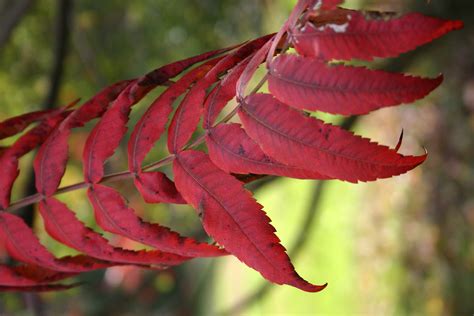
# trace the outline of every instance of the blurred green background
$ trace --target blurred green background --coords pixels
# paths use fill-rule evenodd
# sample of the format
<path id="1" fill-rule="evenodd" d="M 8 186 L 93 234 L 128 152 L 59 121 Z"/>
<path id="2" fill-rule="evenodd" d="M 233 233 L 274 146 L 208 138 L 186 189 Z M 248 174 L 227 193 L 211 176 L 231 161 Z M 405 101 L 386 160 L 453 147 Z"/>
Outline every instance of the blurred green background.
<path id="1" fill-rule="evenodd" d="M 354 128 L 358 133 L 391 146 L 395 146 L 402 127 L 405 132 L 402 153 L 422 153 L 422 145 L 429 150 L 429 159 L 423 166 L 405 175 L 391 179 L 356 185 L 333 181 L 325 183 L 286 179 L 270 179 L 251 186 L 269 214 L 299 273 L 311 282 L 329 284 L 328 289 L 316 294 L 308 294 L 287 286 L 270 286 L 257 273 L 233 258 L 194 260 L 180 267 L 160 273 L 122 267 L 87 274 L 79 278 L 86 285 L 66 292 L 39 294 L 0 294 L 0 315 L 299 315 L 474 315 L 474 35 L 473 30 L 474 2 L 466 0 L 441 0 L 423 1 L 407 0 L 357 1 L 346 1 L 345 7 L 416 12 L 465 21 L 465 28 L 399 58 L 377 61 L 373 67 L 427 76 L 445 73 L 445 84 L 427 98 L 413 105 L 384 109 L 358 119 Z M 0 120 L 49 105 L 58 106 L 80 97 L 85 100 L 101 88 L 115 81 L 141 75 L 160 65 L 209 50 L 233 44 L 278 30 L 296 1 L 292 0 L 173 0 L 102 1 L 88 0 L 0 0 Z M 203 236 L 195 211 L 185 207 L 158 205 L 145 205 L 130 183 L 122 183 L 118 188 L 126 193 L 131 205 L 144 217 L 167 225 L 187 235 Z M 81 150 L 89 125 L 75 133 L 71 140 L 71 164 L 62 185 L 81 181 Z M 82 191 L 60 197 L 89 225 L 96 229 L 90 207 Z M 57 255 L 73 254 L 71 250 L 55 242 L 43 233 L 40 218 L 34 218 L 34 225 L 43 243 Z M 110 170 L 126 169 L 125 149 L 121 147 L 107 165 Z M 14 199 L 23 196 L 31 183 L 31 173 L 24 172 L 15 187 Z M 133 110 L 132 122 L 137 120 L 159 89 Z M 107 235 L 113 243 L 126 247 L 136 246 L 130 241 Z M 150 161 L 164 155 L 161 145 L 149 156 Z M 32 158 L 31 154 L 22 160 L 22 168 L 29 169 Z M 340 118 L 328 117 L 337 122 Z"/>

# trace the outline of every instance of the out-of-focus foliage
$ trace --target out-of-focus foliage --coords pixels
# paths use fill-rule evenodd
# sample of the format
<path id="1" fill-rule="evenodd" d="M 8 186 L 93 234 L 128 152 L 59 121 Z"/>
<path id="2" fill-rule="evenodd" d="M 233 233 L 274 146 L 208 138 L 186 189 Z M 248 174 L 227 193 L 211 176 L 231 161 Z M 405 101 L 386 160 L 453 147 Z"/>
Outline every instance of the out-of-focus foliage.
<path id="1" fill-rule="evenodd" d="M 396 60 L 379 61 L 382 68 L 433 75 L 444 72 L 446 80 L 440 90 L 415 106 L 384 109 L 364 119 L 362 134 L 378 135 L 380 142 L 395 144 L 401 128 L 405 130 L 404 152 L 421 152 L 420 143 L 429 149 L 429 159 L 423 167 L 408 175 L 375 183 L 358 185 L 331 183 L 327 188 L 313 229 L 303 255 L 295 259 L 295 266 L 311 279 L 320 280 L 330 275 L 328 290 L 320 294 L 305 294 L 287 287 L 275 289 L 245 311 L 255 315 L 280 313 L 398 315 L 469 315 L 474 313 L 474 149 L 474 16 L 474 2 L 466 0 L 415 1 L 411 0 L 386 0 L 382 1 L 349 1 L 347 6 L 391 10 L 416 11 L 466 22 L 465 29 Z M 114 81 L 139 75 L 161 64 L 207 50 L 232 44 L 276 30 L 296 1 L 242 0 L 106 1 L 82 0 L 74 2 L 74 28 L 71 38 L 71 49 L 66 61 L 66 74 L 61 86 L 60 103 L 66 103 L 78 97 L 86 98 L 102 87 Z M 86 283 L 83 287 L 66 292 L 40 295 L 0 294 L 0 314 L 29 314 L 34 306 L 53 314 L 99 315 L 152 314 L 209 314 L 227 309 L 261 284 L 257 273 L 233 263 L 233 259 L 195 261 L 180 268 L 159 273 L 127 268 L 116 268 L 89 274 L 80 280 Z M 47 92 L 54 42 L 53 23 L 57 0 L 37 1 L 15 30 L 8 44 L 0 48 L 0 119 L 39 108 Z M 285 244 L 292 245 L 312 191 L 309 181 L 278 180 L 262 190 L 257 196 L 271 213 L 276 228 L 287 233 L 279 235 Z M 188 208 L 155 206 L 152 218 L 188 234 L 197 236 L 194 214 Z M 92 213 L 82 191 L 62 197 L 77 211 L 80 218 L 91 224 Z M 80 159 L 84 137 L 78 132 L 72 141 L 72 159 Z M 77 182 L 82 176 L 78 163 L 66 176 L 65 183 Z M 41 240 L 61 255 L 72 253 L 43 235 Z M 134 194 L 127 196 L 136 211 L 144 211 L 139 196 Z M 22 180 L 16 188 L 15 197 L 22 196 Z M 133 192 L 132 186 L 125 183 L 119 189 Z M 127 240 L 115 240 L 116 244 L 131 245 Z M 29 165 L 28 157 L 21 163 Z"/>

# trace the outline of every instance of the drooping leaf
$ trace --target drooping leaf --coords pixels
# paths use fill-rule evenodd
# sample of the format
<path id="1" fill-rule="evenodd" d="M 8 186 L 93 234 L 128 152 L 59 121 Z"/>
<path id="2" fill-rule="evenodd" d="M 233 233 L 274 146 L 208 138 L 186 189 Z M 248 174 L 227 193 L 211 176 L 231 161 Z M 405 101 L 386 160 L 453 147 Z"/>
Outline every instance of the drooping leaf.
<path id="1" fill-rule="evenodd" d="M 0 157 L 0 166 L 2 166 L 2 173 L 0 177 L 0 209 L 5 209 L 10 203 L 11 192 L 13 185 L 19 174 L 18 166 L 20 158 L 31 151 L 43 142 L 45 141 L 48 136 L 71 112 L 69 111 L 56 111 L 54 115 L 46 119 L 37 126 L 27 132 L 18 139 L 13 145 L 6 149 L 4 153 Z"/>
<path id="2" fill-rule="evenodd" d="M 126 124 L 127 124 L 131 108 L 138 100 L 131 99 L 131 91 L 137 82 L 131 82 L 129 86 L 122 91 L 102 117 L 99 122 L 94 128 L 87 139 L 83 153 L 83 170 L 86 183 L 97 183 L 104 177 L 104 163 L 115 151 L 127 130 Z"/>
<path id="3" fill-rule="evenodd" d="M 168 121 L 169 116 L 173 110 L 172 105 L 175 100 L 189 89 L 195 81 L 205 76 L 208 71 L 218 62 L 222 59 L 222 57 L 213 59 L 194 69 L 186 74 L 162 93 L 150 106 L 135 126 L 128 143 L 128 159 L 130 172 L 141 173 L 141 166 L 144 159 L 155 143 L 160 137 L 165 130 L 165 126 Z"/>
<path id="4" fill-rule="evenodd" d="M 284 37 L 288 31 L 294 28 L 298 21 L 302 13 L 307 9 L 309 5 L 313 4 L 314 0 L 299 0 L 291 12 L 290 15 L 283 25 L 275 35 L 271 44 L 267 51 L 266 60 L 267 67 L 270 64 L 275 54 L 277 48 L 280 43 L 284 38 Z M 285 38 L 285 43 L 287 40 Z M 287 48 L 286 46 L 283 48 Z"/>
<path id="5" fill-rule="evenodd" d="M 102 178 L 104 174 L 103 166 L 106 160 L 112 155 L 119 144 L 127 129 L 128 116 L 132 106 L 138 102 L 153 88 L 168 81 L 196 63 L 203 61 L 229 49 L 224 49 L 206 53 L 179 61 L 159 68 L 139 79 L 131 82 L 127 88 L 123 90 L 95 127 L 89 136 L 86 143 L 83 154 L 84 170 L 84 176 L 87 183 L 98 183 Z"/>
<path id="6" fill-rule="evenodd" d="M 362 67 L 338 66 L 331 66 L 317 60 L 294 55 L 285 54 L 279 56 L 271 63 L 268 80 L 270 92 L 278 99 L 284 103 L 296 108 L 314 111 L 322 111 L 335 114 L 352 115 L 364 114 L 383 107 L 393 106 L 403 103 L 409 103 L 422 98 L 440 85 L 443 79 L 442 75 L 433 79 L 422 78 L 376 70 L 372 70 Z"/>
<path id="7" fill-rule="evenodd" d="M 4 120 L 4 121 L 0 122 L 0 140 L 4 139 L 17 134 L 25 130 L 30 125 L 35 122 L 41 121 L 48 117 L 53 116 L 57 113 L 58 109 L 53 109 L 49 110 L 44 110 L 32 112 L 24 114 Z"/>
<path id="8" fill-rule="evenodd" d="M 142 99 L 149 91 L 157 86 L 165 84 L 172 78 L 173 78 L 181 73 L 191 66 L 232 50 L 242 45 L 241 43 L 224 48 L 207 52 L 169 64 L 158 68 L 150 72 L 137 80 L 137 85 L 134 86 L 131 92 L 133 99 Z"/>
<path id="9" fill-rule="evenodd" d="M 20 217 L 1 211 L 0 214 L 0 245 L 3 245 L 8 252 L 10 256 L 19 261 L 53 271 L 71 273 L 85 272 L 97 269 L 104 268 L 103 264 L 93 264 L 93 260 L 86 263 L 73 261 L 64 261 L 56 258 L 42 245 L 32 231 Z"/>
<path id="10" fill-rule="evenodd" d="M 236 93 L 236 88 L 237 82 L 242 74 L 248 63 L 250 57 L 246 57 L 248 58 L 241 62 L 226 75 L 218 85 L 216 85 L 206 99 L 204 106 L 203 124 L 203 128 L 207 129 L 211 128 L 217 118 L 219 114 L 226 105 L 231 100 L 235 97 Z"/>
<path id="11" fill-rule="evenodd" d="M 308 21 L 303 27 L 292 30 L 291 38 L 295 48 L 300 54 L 325 60 L 335 59 L 340 60 L 360 59 L 365 60 L 371 60 L 375 57 L 395 57 L 402 53 L 410 51 L 421 45 L 428 43 L 453 30 L 460 29 L 464 24 L 460 21 L 452 21 L 426 16 L 416 13 L 410 13 L 398 18 L 388 19 L 372 19 L 362 12 L 344 9 L 339 9 L 326 12 L 321 18 L 325 23 L 320 26 L 317 16 L 315 21 Z"/>
<path id="12" fill-rule="evenodd" d="M 89 197 L 94 207 L 95 217 L 98 224 L 106 231 L 121 235 L 163 251 L 169 252 L 188 257 L 209 257 L 225 255 L 226 253 L 217 247 L 204 243 L 199 242 L 189 237 L 183 237 L 167 228 L 158 224 L 154 224 L 146 222 L 136 215 L 134 210 L 128 207 L 123 197 L 116 191 L 109 187 L 101 185 L 94 185 L 88 192 Z"/>
<path id="13" fill-rule="evenodd" d="M 135 185 L 141 194 L 144 199 L 147 203 L 163 203 L 186 204 L 186 202 L 179 193 L 176 189 L 174 182 L 169 179 L 166 175 L 161 172 L 155 171 L 157 172 L 142 172 L 138 174 L 134 181 Z"/>
<path id="14" fill-rule="evenodd" d="M 102 90 L 95 96 L 81 106 L 70 115 L 53 131 L 42 145 L 35 158 L 34 166 L 36 186 L 37 190 L 46 196 L 51 196 L 57 189 L 64 174 L 66 168 L 68 156 L 68 141 L 72 128 L 76 128 L 82 126 L 89 121 L 102 115 L 107 108 L 110 102 L 115 99 L 118 95 L 131 81 L 120 81 Z"/>
<path id="15" fill-rule="evenodd" d="M 46 230 L 50 236 L 64 244 L 91 257 L 103 260 L 117 264 L 131 264 L 144 266 L 151 265 L 174 265 L 179 264 L 189 259 L 185 257 L 160 251 L 146 251 L 142 250 L 138 251 L 127 250 L 111 246 L 106 239 L 99 234 L 87 227 L 80 221 L 76 217 L 74 213 L 63 203 L 53 198 L 50 198 L 40 203 L 40 212 L 44 220 Z"/>
<path id="16" fill-rule="evenodd" d="M 46 285 L 50 283 L 64 279 L 76 275 L 71 273 L 64 273 L 52 271 L 44 269 L 34 266 L 30 265 L 12 266 L 0 265 L 0 286 L 7 287 L 34 287 L 42 285 Z"/>
<path id="17" fill-rule="evenodd" d="M 236 90 L 237 100 L 240 100 L 244 98 L 246 88 L 252 77 L 260 65 L 265 59 L 274 39 L 269 39 L 267 43 L 260 48 L 253 56 L 247 65 L 239 79 L 237 83 Z"/>
<path id="18" fill-rule="evenodd" d="M 168 141 L 168 150 L 172 153 L 177 153 L 187 143 L 198 126 L 203 110 L 203 106 L 206 96 L 206 90 L 219 80 L 221 74 L 229 71 L 242 61 L 259 49 L 268 41 L 269 36 L 265 36 L 247 43 L 221 60 L 208 72 L 204 78 L 197 82 L 187 94 L 178 107 L 174 115 L 169 128 Z"/>
<path id="19" fill-rule="evenodd" d="M 300 167 L 294 167 L 283 164 L 273 159 L 267 155 L 260 149 L 259 145 L 252 140 L 238 124 L 221 124 L 208 131 L 206 138 L 210 158 L 214 164 L 223 170 L 229 173 L 246 174 L 258 174 L 284 176 L 288 177 L 306 179 L 331 179 L 314 171 L 306 170 Z"/>
<path id="20" fill-rule="evenodd" d="M 260 205 L 253 199 L 250 193 L 243 188 L 243 184 L 215 166 L 204 153 L 195 151 L 185 151 L 178 154 L 174 162 L 173 168 L 177 187 L 183 196 L 201 215 L 204 227 L 207 233 L 234 255 L 249 266 L 257 270 L 266 278 L 274 283 L 291 285 L 306 291 L 313 292 L 322 290 L 325 286 L 313 285 L 302 279 L 295 271 L 284 249 L 275 233 L 275 229 L 270 225 L 270 221 Z"/>
<path id="21" fill-rule="evenodd" d="M 419 156 L 404 156 L 387 147 L 376 144 L 367 139 L 357 136 L 337 126 L 327 124 L 315 118 L 303 116 L 300 112 L 289 107 L 268 94 L 256 94 L 245 99 L 240 107 L 239 114 L 248 135 L 259 144 L 264 152 L 271 157 L 283 163 L 315 171 L 333 178 L 352 182 L 363 181 L 370 181 L 402 174 L 412 169 L 423 162 L 426 158 L 426 154 Z"/>

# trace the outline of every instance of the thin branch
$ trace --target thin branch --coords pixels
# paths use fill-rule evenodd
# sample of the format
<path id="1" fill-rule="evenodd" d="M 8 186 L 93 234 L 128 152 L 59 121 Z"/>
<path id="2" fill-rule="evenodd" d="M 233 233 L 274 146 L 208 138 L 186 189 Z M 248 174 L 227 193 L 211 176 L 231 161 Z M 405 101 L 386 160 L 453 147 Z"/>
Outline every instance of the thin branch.
<path id="1" fill-rule="evenodd" d="M 0 17 L 1 24 L 0 27 L 0 48 L 6 44 L 10 38 L 13 31 L 18 24 L 28 11 L 32 5 L 34 1 L 32 0 L 16 0 L 12 6 L 12 8 L 7 9 Z"/>
<path id="2" fill-rule="evenodd" d="M 63 77 L 65 60 L 67 53 L 71 28 L 73 11 L 72 0 L 57 0 L 57 15 L 55 25 L 55 46 L 53 52 L 53 64 L 50 76 L 48 92 L 44 100 L 42 108 L 45 109 L 49 109 L 54 108 L 58 98 L 59 90 Z M 29 179 L 25 186 L 26 195 L 30 195 L 25 202 L 32 201 L 36 201 L 37 197 L 34 193 L 36 192 L 35 179 L 32 168 L 27 171 L 28 176 L 26 177 Z M 29 226 L 33 225 L 35 213 L 33 209 L 27 209 L 20 214 L 20 215 Z M 29 206 L 34 203 L 28 203 L 26 204 L 20 203 L 21 207 Z"/>
<path id="3" fill-rule="evenodd" d="M 43 108 L 47 109 L 54 108 L 57 102 L 60 86 L 64 72 L 65 59 L 69 49 L 69 40 L 72 26 L 73 6 L 73 0 L 58 0 L 57 12 L 57 16 L 55 24 L 55 34 L 54 61 L 52 70 L 50 76 L 49 85 L 50 83 L 48 94 L 43 104 Z"/>

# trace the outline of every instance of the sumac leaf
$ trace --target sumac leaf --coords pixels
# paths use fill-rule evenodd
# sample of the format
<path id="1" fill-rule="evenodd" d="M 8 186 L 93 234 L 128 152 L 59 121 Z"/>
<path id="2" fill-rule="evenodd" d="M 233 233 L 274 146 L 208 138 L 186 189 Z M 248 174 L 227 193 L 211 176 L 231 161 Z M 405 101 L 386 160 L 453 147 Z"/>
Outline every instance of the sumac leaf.
<path id="1" fill-rule="evenodd" d="M 30 287 L 34 287 L 42 285 L 47 285 L 52 282 L 58 281 L 76 275 L 71 273 L 64 273 L 52 271 L 29 265 L 13 266 L 0 265 L 0 287 L 15 287 L 19 288 Z"/>
<path id="2" fill-rule="evenodd" d="M 227 250 L 249 266 L 258 271 L 267 279 L 275 283 L 292 285 L 305 291 L 314 292 L 322 290 L 325 286 L 313 285 L 304 280 L 297 274 L 277 236 L 274 229 L 262 208 L 253 198 L 249 192 L 243 188 L 243 184 L 214 165 L 205 153 L 194 151 L 186 151 L 178 154 L 173 165 L 176 184 L 183 197 L 201 213 L 203 225 L 206 232 Z"/>
<path id="3" fill-rule="evenodd" d="M 220 113 L 230 100 L 232 100 L 236 95 L 236 88 L 237 82 L 242 74 L 248 63 L 250 56 L 248 58 L 242 61 L 227 74 L 218 85 L 215 86 L 211 92 L 207 97 L 204 105 L 203 126 L 205 129 L 209 129 L 214 123 Z"/>
<path id="4" fill-rule="evenodd" d="M 66 272 L 71 273 L 84 272 L 102 268 L 105 266 L 99 263 L 96 265 L 94 260 L 86 262 L 63 261 L 54 257 L 39 241 L 32 231 L 21 218 L 15 215 L 4 212 L 0 212 L 0 245 L 3 245 L 10 255 L 15 259 L 21 262 L 37 266 L 46 269 L 59 272 Z"/>
<path id="5" fill-rule="evenodd" d="M 40 212 L 44 220 L 46 230 L 50 236 L 62 243 L 89 256 L 117 264 L 131 264 L 144 266 L 151 265 L 172 265 L 179 264 L 189 259 L 188 258 L 169 253 L 158 251 L 152 251 L 138 250 L 140 251 L 127 250 L 111 246 L 106 239 L 96 232 L 87 227 L 77 219 L 74 213 L 63 203 L 53 198 L 50 198 L 40 203 Z"/>
<path id="6" fill-rule="evenodd" d="M 44 110 L 32 112 L 24 114 L 4 120 L 4 121 L 0 122 L 0 140 L 18 134 L 24 130 L 33 123 L 44 120 L 44 119 L 57 114 L 58 109 L 52 109 L 50 110 Z"/>
<path id="7" fill-rule="evenodd" d="M 172 103 L 180 96 L 190 89 L 195 81 L 205 76 L 208 71 L 223 58 L 215 58 L 192 70 L 186 74 L 175 83 L 165 90 L 150 106 L 135 126 L 128 143 L 128 159 L 130 172 L 141 173 L 141 166 L 144 159 L 155 143 L 160 137 L 165 130 L 165 126 L 168 121 L 169 116 L 173 110 Z"/>
<path id="8" fill-rule="evenodd" d="M 37 126 L 33 128 L 20 137 L 14 144 L 6 149 L 0 157 L 0 166 L 2 166 L 2 173 L 0 177 L 0 209 L 5 208 L 10 204 L 11 191 L 14 183 L 19 174 L 18 166 L 20 158 L 31 151 L 45 141 L 52 132 L 71 112 L 69 111 L 55 111 L 56 114 L 44 120 Z"/>
<path id="9" fill-rule="evenodd" d="M 146 202 L 149 203 L 163 203 L 186 204 L 186 202 L 179 193 L 176 189 L 175 185 L 164 173 L 155 171 L 157 172 L 142 172 L 137 175 L 134 182 L 137 188 Z"/>
<path id="10" fill-rule="evenodd" d="M 136 215 L 134 210 L 128 207 L 123 197 L 116 191 L 112 188 L 101 185 L 95 185 L 88 191 L 88 195 L 93 204 L 97 223 L 105 230 L 131 239 L 153 247 L 162 251 L 173 253 L 188 257 L 209 257 L 227 254 L 217 247 L 205 243 L 201 243 L 189 237 L 183 237 L 167 228 L 158 224 L 154 224 L 146 222 Z"/>
<path id="11" fill-rule="evenodd" d="M 207 73 L 205 77 L 196 83 L 188 93 L 178 107 L 174 115 L 169 128 L 168 141 L 168 150 L 172 153 L 176 153 L 182 149 L 185 144 L 189 141 L 192 135 L 198 126 L 203 110 L 203 106 L 206 96 L 206 90 L 220 80 L 221 74 L 229 71 L 265 44 L 270 36 L 264 36 L 248 43 L 226 56 L 221 60 Z"/>
<path id="12" fill-rule="evenodd" d="M 338 66 L 331 66 L 317 60 L 294 55 L 279 55 L 271 64 L 269 71 L 269 90 L 279 100 L 295 108 L 313 111 L 322 111 L 335 114 L 352 115 L 364 114 L 383 107 L 393 106 L 403 103 L 409 103 L 422 98 L 440 85 L 443 79 L 442 75 L 433 79 L 422 78 L 376 70 L 372 70 L 362 67 Z"/>
<path id="13" fill-rule="evenodd" d="M 240 124 L 221 124 L 208 131 L 206 138 L 210 158 L 214 164 L 223 170 L 229 173 L 244 174 L 254 174 L 273 175 L 304 179 L 330 179 L 329 177 L 322 175 L 318 172 L 306 170 L 300 167 L 294 167 L 278 162 L 264 153 L 260 148 L 258 144 L 251 139 L 239 125 Z"/>
<path id="14" fill-rule="evenodd" d="M 460 29 L 464 24 L 460 21 L 452 21 L 426 16 L 416 13 L 410 13 L 398 18 L 388 19 L 372 19 L 361 12 L 343 9 L 330 11 L 324 16 L 325 24 L 317 25 L 310 21 L 301 28 L 293 28 L 291 36 L 293 45 L 300 54 L 325 60 L 335 59 L 340 60 L 360 59 L 365 60 L 371 60 L 375 57 L 395 57 L 402 53 L 410 51 L 421 45 L 428 43 L 453 30 Z M 333 14 L 334 22 L 330 21 Z"/>
<path id="15" fill-rule="evenodd" d="M 64 174 L 66 168 L 68 157 L 68 140 L 72 128 L 76 128 L 82 126 L 89 121 L 102 115 L 107 108 L 110 102 L 115 99 L 118 95 L 131 81 L 121 81 L 101 90 L 98 94 L 86 102 L 65 119 L 49 136 L 40 148 L 34 162 L 36 185 L 37 190 L 46 196 L 51 196 L 57 189 Z"/>
<path id="16" fill-rule="evenodd" d="M 387 178 L 404 173 L 414 168 L 426 159 L 426 155 L 416 156 L 404 156 L 387 147 L 376 144 L 365 138 L 360 137 L 337 126 L 327 124 L 315 118 L 303 116 L 300 112 L 289 107 L 268 94 L 258 94 L 247 97 L 243 102 L 238 112 L 248 135 L 259 144 L 264 152 L 271 157 L 283 163 L 315 171 L 333 178 L 352 182 L 363 181 L 370 181 L 382 178 Z"/>

